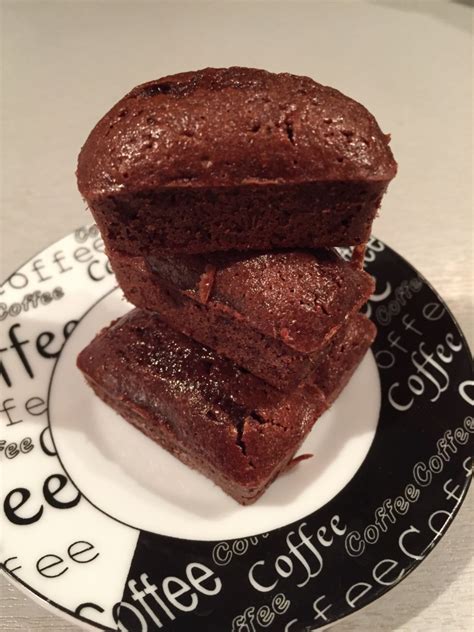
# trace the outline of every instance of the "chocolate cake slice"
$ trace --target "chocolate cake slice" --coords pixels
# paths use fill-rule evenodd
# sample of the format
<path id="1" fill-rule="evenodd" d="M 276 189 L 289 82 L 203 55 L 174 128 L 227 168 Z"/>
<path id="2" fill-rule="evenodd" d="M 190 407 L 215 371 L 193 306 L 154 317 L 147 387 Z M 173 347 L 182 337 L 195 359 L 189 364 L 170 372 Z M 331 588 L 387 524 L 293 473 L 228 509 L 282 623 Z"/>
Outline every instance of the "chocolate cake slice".
<path id="1" fill-rule="evenodd" d="M 77 173 L 79 189 L 92 212 L 109 250 L 118 250 L 136 256 L 158 254 L 195 253 L 234 250 L 358 245 L 368 240 L 374 218 L 388 184 L 395 175 L 397 166 L 389 147 L 389 136 L 382 133 L 374 117 L 360 104 L 332 88 L 321 85 L 307 77 L 248 68 L 233 67 L 218 69 L 212 68 L 169 76 L 138 86 L 118 102 L 95 126 L 79 154 Z"/>
<path id="2" fill-rule="evenodd" d="M 223 253 L 170 257 L 166 259 L 131 257 L 115 251 L 109 251 L 110 260 L 118 281 L 127 299 L 138 307 L 154 311 L 169 325 L 223 355 L 280 390 L 292 390 L 313 370 L 321 351 L 349 318 L 366 302 L 374 287 L 373 279 L 366 273 L 353 267 L 332 250 L 319 249 L 312 251 L 276 251 L 268 253 Z"/>
<path id="3" fill-rule="evenodd" d="M 135 309 L 102 331 L 78 356 L 78 365 L 97 395 L 135 426 L 186 464 L 202 472 L 240 503 L 249 504 L 255 501 L 290 461 L 317 419 L 327 407 L 332 392 L 325 393 L 314 383 L 308 382 L 288 393 L 282 393 L 213 351 L 170 328 L 153 313 Z M 369 339 L 366 335 L 366 344 L 359 345 L 357 354 L 335 354 L 331 375 L 333 380 L 325 384 L 335 390 L 345 383 L 367 349 Z M 356 328 L 366 332 L 369 322 L 358 317 Z"/>

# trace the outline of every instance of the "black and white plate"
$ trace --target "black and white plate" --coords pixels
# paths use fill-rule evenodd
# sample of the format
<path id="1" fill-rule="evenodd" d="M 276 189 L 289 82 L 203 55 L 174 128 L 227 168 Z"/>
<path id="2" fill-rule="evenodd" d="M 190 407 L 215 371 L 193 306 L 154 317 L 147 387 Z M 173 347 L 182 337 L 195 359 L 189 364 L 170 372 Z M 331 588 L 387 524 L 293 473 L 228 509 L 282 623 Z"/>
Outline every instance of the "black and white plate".
<path id="1" fill-rule="evenodd" d="M 190 470 L 138 432 L 91 394 L 75 365 L 76 356 L 100 328 L 129 309 L 116 284 L 95 226 L 81 228 L 43 251 L 10 276 L 0 290 L 0 363 L 1 567 L 7 575 L 42 600 L 83 624 L 101 629 L 137 632 L 159 631 L 253 632 L 268 631 L 301 632 L 327 625 L 358 610 L 394 586 L 425 558 L 447 529 L 466 494 L 471 477 L 474 389 L 470 352 L 458 326 L 438 295 L 406 261 L 377 239 L 370 240 L 365 268 L 377 278 L 377 288 L 366 308 L 379 329 L 375 343 L 338 401 L 317 423 L 302 450 L 316 455 L 281 477 L 253 507 L 241 507 L 200 474 Z"/>

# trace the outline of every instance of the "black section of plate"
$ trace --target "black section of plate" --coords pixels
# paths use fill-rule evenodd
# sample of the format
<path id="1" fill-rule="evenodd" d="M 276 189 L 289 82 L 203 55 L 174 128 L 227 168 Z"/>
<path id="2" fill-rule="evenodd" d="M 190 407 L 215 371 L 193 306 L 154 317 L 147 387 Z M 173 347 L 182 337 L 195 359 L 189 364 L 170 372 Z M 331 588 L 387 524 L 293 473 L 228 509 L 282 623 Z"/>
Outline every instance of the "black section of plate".
<path id="1" fill-rule="evenodd" d="M 406 261 L 382 243 L 372 239 L 366 258 L 366 269 L 377 278 L 377 287 L 367 311 L 379 329 L 373 350 L 378 365 L 383 401 L 376 435 L 364 463 L 348 485 L 325 506 L 305 518 L 275 531 L 240 540 L 213 542 L 179 540 L 141 531 L 124 592 L 119 617 L 122 626 L 131 632 L 162 630 L 177 632 L 257 632 L 261 631 L 300 632 L 324 626 L 352 613 L 379 597 L 411 572 L 432 549 L 449 526 L 466 493 L 471 480 L 474 424 L 471 414 L 474 397 L 471 354 L 454 319 L 435 292 Z"/>

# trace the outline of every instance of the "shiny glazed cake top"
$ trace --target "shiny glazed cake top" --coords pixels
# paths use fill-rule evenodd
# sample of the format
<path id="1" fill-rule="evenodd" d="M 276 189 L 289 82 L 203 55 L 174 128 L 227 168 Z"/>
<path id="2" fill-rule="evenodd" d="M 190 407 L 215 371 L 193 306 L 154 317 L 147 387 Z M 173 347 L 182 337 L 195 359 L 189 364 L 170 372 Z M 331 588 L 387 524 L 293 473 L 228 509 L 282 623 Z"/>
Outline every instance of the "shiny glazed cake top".
<path id="1" fill-rule="evenodd" d="M 137 404 L 152 410 L 162 410 L 172 399 L 175 416 L 180 406 L 185 410 L 203 414 L 215 423 L 229 423 L 236 426 L 246 418 L 250 418 L 259 423 L 277 421 L 282 427 L 293 426 L 296 409 L 302 417 L 301 423 L 305 424 L 303 411 L 308 399 L 322 397 L 316 385 L 306 385 L 290 394 L 284 394 L 210 349 L 172 329 L 151 312 L 134 309 L 100 333 L 96 338 L 79 356 L 78 365 L 89 377 L 111 393 L 126 393 Z M 172 419 L 167 415 L 169 423 L 173 423 Z"/>
<path id="2" fill-rule="evenodd" d="M 233 67 L 220 69 L 212 68 L 168 76 L 136 87 L 116 104 L 94 127 L 80 153 L 77 172 L 79 189 L 89 203 L 104 196 L 163 187 L 203 187 L 319 181 L 390 181 L 396 173 L 396 165 L 389 147 L 389 136 L 382 133 L 374 117 L 360 104 L 332 88 L 318 84 L 311 78 L 284 73 L 277 74 L 257 69 Z"/>

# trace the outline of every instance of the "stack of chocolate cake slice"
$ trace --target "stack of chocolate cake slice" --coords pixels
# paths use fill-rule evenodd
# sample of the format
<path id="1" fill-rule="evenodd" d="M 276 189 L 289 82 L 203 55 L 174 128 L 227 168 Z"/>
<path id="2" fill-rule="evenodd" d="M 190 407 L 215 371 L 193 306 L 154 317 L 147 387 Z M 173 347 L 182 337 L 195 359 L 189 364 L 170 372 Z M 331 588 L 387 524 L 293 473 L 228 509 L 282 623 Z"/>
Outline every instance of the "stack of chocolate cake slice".
<path id="1" fill-rule="evenodd" d="M 119 285 L 135 309 L 103 330 L 80 355 L 77 363 L 96 394 L 138 428 L 185 463 L 207 475 L 240 503 L 252 504 L 290 462 L 320 415 L 334 402 L 373 341 L 376 329 L 359 311 L 373 290 L 373 280 L 359 266 L 362 250 L 383 195 L 397 168 L 387 141 L 372 115 L 360 104 L 308 78 L 244 68 L 228 68 L 179 74 L 139 86 L 123 98 L 95 127 L 79 155 L 78 183 L 101 232 Z M 351 262 L 344 261 L 334 248 L 354 246 L 357 257 Z"/>

